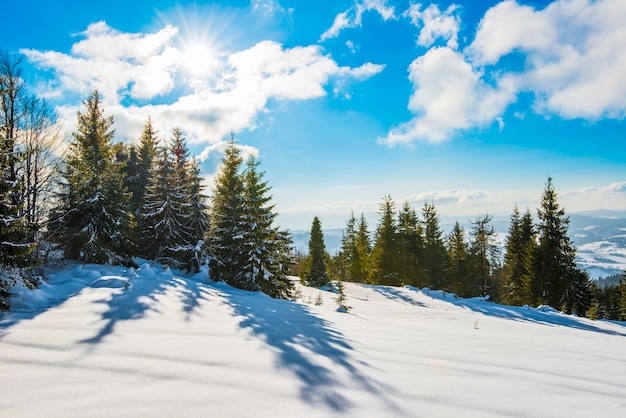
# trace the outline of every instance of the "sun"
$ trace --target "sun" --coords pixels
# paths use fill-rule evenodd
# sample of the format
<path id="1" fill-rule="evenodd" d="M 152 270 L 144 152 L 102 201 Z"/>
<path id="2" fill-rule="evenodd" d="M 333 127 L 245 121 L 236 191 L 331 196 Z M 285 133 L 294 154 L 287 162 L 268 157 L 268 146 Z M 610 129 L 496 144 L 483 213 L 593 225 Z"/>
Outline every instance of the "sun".
<path id="1" fill-rule="evenodd" d="M 197 76 L 204 75 L 210 73 L 215 64 L 216 57 L 212 47 L 206 43 L 198 42 L 189 42 L 184 45 L 181 52 L 182 54 L 182 67 L 192 75 Z"/>

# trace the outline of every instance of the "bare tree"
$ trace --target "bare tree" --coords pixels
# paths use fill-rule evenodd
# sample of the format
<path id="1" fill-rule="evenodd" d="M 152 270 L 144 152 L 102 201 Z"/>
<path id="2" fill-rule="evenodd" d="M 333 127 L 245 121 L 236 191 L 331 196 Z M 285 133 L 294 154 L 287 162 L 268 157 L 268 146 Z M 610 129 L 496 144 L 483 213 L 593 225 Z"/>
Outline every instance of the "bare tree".
<path id="1" fill-rule="evenodd" d="M 22 197 L 24 204 L 23 209 L 29 229 L 35 231 L 39 230 L 42 221 L 46 216 L 52 196 L 53 176 L 58 173 L 60 161 L 61 148 L 63 141 L 57 121 L 57 114 L 47 101 L 30 95 L 23 103 L 26 110 L 18 136 L 18 144 L 22 157 L 20 163 L 20 176 L 23 182 Z"/>

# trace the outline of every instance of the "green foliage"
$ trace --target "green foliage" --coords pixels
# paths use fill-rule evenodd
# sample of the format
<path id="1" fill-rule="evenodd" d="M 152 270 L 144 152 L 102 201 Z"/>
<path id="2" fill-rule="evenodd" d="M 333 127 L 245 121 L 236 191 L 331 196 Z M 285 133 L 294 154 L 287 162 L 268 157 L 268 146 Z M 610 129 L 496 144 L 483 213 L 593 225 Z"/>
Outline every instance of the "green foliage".
<path id="1" fill-rule="evenodd" d="M 471 272 L 473 285 L 468 296 L 484 296 L 488 295 L 492 296 L 497 295 L 497 284 L 495 278 L 494 271 L 497 267 L 499 255 L 498 247 L 494 241 L 495 237 L 495 231 L 492 225 L 490 224 L 492 217 L 488 215 L 480 216 L 472 222 L 470 254 L 471 254 Z"/>
<path id="2" fill-rule="evenodd" d="M 305 279 L 308 286 L 319 287 L 329 284 L 329 279 L 327 271 L 326 260 L 327 255 L 325 247 L 324 238 L 319 218 L 315 215 L 311 229 L 309 243 L 309 259 L 308 268 L 305 273 Z"/>
<path id="3" fill-rule="evenodd" d="M 466 240 L 465 231 L 457 221 L 447 239 L 448 247 L 449 268 L 448 275 L 450 278 L 450 291 L 460 296 L 465 297 L 472 295 L 470 260 L 469 246 Z"/>
<path id="4" fill-rule="evenodd" d="M 114 134 L 112 117 L 105 118 L 101 106 L 100 94 L 95 90 L 84 102 L 86 113 L 78 112 L 78 122 L 77 131 L 73 133 L 73 140 L 70 145 L 59 196 L 59 204 L 53 212 L 50 225 L 67 258 L 96 263 L 128 263 L 134 248 L 132 242 L 128 239 L 133 222 L 132 215 L 127 212 L 128 196 L 123 187 L 122 165 L 117 161 L 113 141 Z"/>
<path id="5" fill-rule="evenodd" d="M 387 285 L 401 285 L 401 279 L 399 269 L 399 256 L 398 233 L 395 217 L 395 203 L 389 195 L 383 197 L 383 201 L 380 205 L 380 221 L 375 234 L 374 245 L 371 257 L 369 281 L 372 283 Z"/>
<path id="6" fill-rule="evenodd" d="M 422 285 L 437 289 L 442 289 L 446 290 L 449 288 L 448 271 L 448 262 L 447 251 L 440 226 L 439 217 L 434 204 L 425 202 L 422 213 L 424 228 L 424 243 L 423 262 L 425 277 L 425 281 Z"/>
<path id="7" fill-rule="evenodd" d="M 346 224 L 346 228 L 343 233 L 341 250 L 336 257 L 336 267 L 334 271 L 338 271 L 338 275 L 342 280 L 354 282 L 365 282 L 368 275 L 368 267 L 371 250 L 370 240 L 367 222 L 363 213 L 358 221 L 352 213 Z"/>
<path id="8" fill-rule="evenodd" d="M 345 293 L 343 284 L 340 280 L 337 284 L 337 297 L 335 298 L 335 302 L 336 302 L 338 306 L 338 310 L 342 311 L 347 312 L 351 310 L 351 307 L 346 304 L 347 300 Z"/>
<path id="9" fill-rule="evenodd" d="M 552 178 L 548 178 L 538 213 L 539 222 L 537 226 L 538 232 L 538 244 L 533 252 L 532 269 L 532 275 L 529 288 L 530 292 L 530 299 L 533 304 L 544 304 L 563 309 L 567 312 L 575 311 L 580 315 L 585 315 L 589 302 L 589 285 L 587 276 L 577 268 L 575 261 L 576 250 L 571 243 L 568 234 L 569 218 L 565 214 L 565 210 L 558 205 L 557 195 L 552 182 Z"/>
<path id="10" fill-rule="evenodd" d="M 247 160 L 246 167 L 242 172 L 243 161 L 239 149 L 231 138 L 224 158 L 222 167 L 216 179 L 210 217 L 209 248 L 212 256 L 209 261 L 211 278 L 217 281 L 224 281 L 232 286 L 249 291 L 261 291 L 275 298 L 290 298 L 293 292 L 293 284 L 287 277 L 291 263 L 290 254 L 291 237 L 287 231 L 282 231 L 272 225 L 275 218 L 274 206 L 270 204 L 269 186 L 263 179 L 263 173 L 258 170 L 258 161 L 252 157 Z"/>
<path id="11" fill-rule="evenodd" d="M 209 242 L 209 246 L 212 257 L 209 262 L 211 278 L 215 281 L 223 281 L 238 288 L 242 282 L 241 278 L 241 268 L 245 263 L 245 253 L 241 250 L 245 245 L 242 226 L 245 218 L 244 191 L 243 179 L 239 172 L 243 162 L 239 149 L 231 138 L 225 153 L 221 168 L 216 177 L 214 190 L 211 204 Z"/>
<path id="12" fill-rule="evenodd" d="M 416 211 L 406 201 L 403 207 L 398 214 L 398 239 L 399 272 L 403 283 L 408 283 L 415 286 L 419 286 L 424 280 L 425 275 L 422 261 L 424 248 L 423 235 L 423 228 Z"/>

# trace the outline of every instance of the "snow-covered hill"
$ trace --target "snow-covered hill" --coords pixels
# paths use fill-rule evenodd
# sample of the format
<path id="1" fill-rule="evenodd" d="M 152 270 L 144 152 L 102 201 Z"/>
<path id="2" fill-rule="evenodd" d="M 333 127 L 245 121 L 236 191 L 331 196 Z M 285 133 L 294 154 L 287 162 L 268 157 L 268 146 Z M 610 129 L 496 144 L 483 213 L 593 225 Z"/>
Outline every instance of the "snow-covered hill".
<path id="1" fill-rule="evenodd" d="M 545 416 L 556 417 L 623 416 L 626 406 L 626 324 L 591 320 L 564 315 L 549 308 L 536 309 L 499 306 L 477 298 L 467 300 L 428 290 L 345 284 L 350 313 L 337 312 L 334 293 L 301 286 L 298 301 L 273 300 L 260 293 L 250 293 L 207 281 L 205 273 L 186 278 L 154 265 L 144 264 L 138 270 L 94 265 L 68 267 L 56 272 L 39 291 L 24 293 L 14 312 L 2 314 L 0 326 L 0 416 L 94 417 L 103 416 L 186 416 L 356 417 Z M 320 294 L 324 304 L 313 304 Z"/>

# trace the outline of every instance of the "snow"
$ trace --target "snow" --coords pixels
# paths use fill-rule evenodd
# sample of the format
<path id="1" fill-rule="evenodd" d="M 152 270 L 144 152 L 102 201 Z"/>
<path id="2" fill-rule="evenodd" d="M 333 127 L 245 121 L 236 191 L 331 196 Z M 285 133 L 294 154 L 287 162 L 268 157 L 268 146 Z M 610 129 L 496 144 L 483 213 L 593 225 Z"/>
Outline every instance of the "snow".
<path id="1" fill-rule="evenodd" d="M 349 312 L 338 312 L 334 292 L 300 286 L 301 300 L 285 301 L 207 281 L 206 271 L 188 278 L 158 265 L 143 263 L 138 269 L 79 264 L 58 270 L 39 290 L 19 294 L 17 307 L 0 319 L 0 416 L 94 417 L 105 416 L 163 416 L 379 417 L 384 416 L 430 417 L 462 417 L 543 416 L 558 417 L 623 416 L 626 409 L 626 323 L 589 320 L 563 314 L 551 308 L 507 307 L 491 303 L 481 298 L 462 299 L 446 292 L 344 283 Z M 319 307 L 312 303 L 320 294 L 323 302 Z"/>

